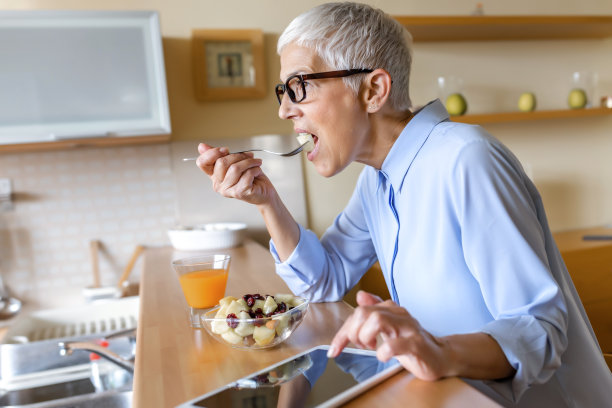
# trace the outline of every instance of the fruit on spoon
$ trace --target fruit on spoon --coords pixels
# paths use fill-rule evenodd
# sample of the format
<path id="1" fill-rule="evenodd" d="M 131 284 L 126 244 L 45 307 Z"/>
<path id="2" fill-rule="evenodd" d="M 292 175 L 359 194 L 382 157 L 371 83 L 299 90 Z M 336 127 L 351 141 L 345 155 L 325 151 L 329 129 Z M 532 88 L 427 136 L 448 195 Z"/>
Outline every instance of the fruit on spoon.
<path id="1" fill-rule="evenodd" d="M 303 150 L 307 152 L 313 151 L 314 147 L 314 140 L 312 135 L 308 133 L 300 133 L 297 135 L 297 139 L 300 145 L 305 144 L 303 143 L 308 143 L 308 144 L 304 146 Z"/>

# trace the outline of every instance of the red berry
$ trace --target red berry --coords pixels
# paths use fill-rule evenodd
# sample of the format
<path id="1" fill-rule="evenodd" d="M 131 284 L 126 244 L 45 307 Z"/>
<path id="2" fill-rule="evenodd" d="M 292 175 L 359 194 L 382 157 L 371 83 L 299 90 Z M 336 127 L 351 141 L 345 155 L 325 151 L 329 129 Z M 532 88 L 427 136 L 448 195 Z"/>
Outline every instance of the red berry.
<path id="1" fill-rule="evenodd" d="M 264 315 L 260 313 L 259 313 L 255 316 L 258 320 L 253 321 L 254 326 L 259 327 L 265 324 L 264 317 Z"/>
<path id="2" fill-rule="evenodd" d="M 229 327 L 234 329 L 235 328 L 238 326 L 238 321 L 237 316 L 233 313 L 227 314 L 226 321 Z"/>

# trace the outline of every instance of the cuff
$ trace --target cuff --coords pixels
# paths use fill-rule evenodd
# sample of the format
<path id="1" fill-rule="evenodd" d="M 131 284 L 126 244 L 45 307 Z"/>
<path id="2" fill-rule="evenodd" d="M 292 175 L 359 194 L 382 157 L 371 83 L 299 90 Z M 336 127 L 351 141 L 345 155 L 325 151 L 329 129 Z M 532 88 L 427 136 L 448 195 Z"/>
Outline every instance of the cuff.
<path id="1" fill-rule="evenodd" d="M 504 381 L 496 382 L 498 386 L 494 388 L 500 391 L 499 386 L 505 383 L 509 386 L 511 395 L 507 392 L 501 392 L 505 397 L 517 402 L 526 390 L 534 384 L 544 383 L 552 376 L 561 363 L 561 355 L 566 345 L 561 341 L 555 344 L 555 336 L 548 332 L 547 328 L 555 330 L 553 326 L 532 316 L 526 315 L 492 321 L 483 328 L 482 332 L 487 333 L 497 341 L 509 362 L 516 372 L 511 381 Z"/>
<path id="2" fill-rule="evenodd" d="M 311 231 L 306 229 L 299 225 L 300 233 L 300 237 L 296 248 L 284 262 L 280 260 L 274 242 L 270 239 L 270 251 L 275 261 L 277 274 L 284 280 L 294 294 L 304 297 L 312 301 L 317 301 L 309 292 L 318 279 L 314 271 L 320 271 L 324 269 L 325 258 L 325 254 L 317 236 Z"/>

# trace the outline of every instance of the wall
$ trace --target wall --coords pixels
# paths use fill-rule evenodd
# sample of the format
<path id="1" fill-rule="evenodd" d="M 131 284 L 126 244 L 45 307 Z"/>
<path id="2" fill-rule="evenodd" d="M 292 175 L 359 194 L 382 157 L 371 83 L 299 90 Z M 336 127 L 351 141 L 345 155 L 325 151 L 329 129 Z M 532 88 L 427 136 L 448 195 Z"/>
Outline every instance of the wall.
<path id="1" fill-rule="evenodd" d="M 16 294 L 43 304 L 53 303 L 48 293 L 59 293 L 61 287 L 77 288 L 90 283 L 90 268 L 87 247 L 88 239 L 103 238 L 108 253 L 102 259 L 103 277 L 110 282 L 118 277 L 135 244 L 162 245 L 166 243 L 165 230 L 177 221 L 171 153 L 172 145 L 93 149 L 0 156 L 0 177 L 11 177 L 19 194 L 14 212 L 0 214 L 1 271 Z M 0 9 L 151 9 L 160 11 L 174 142 L 235 138 L 261 134 L 290 134 L 293 126 L 277 117 L 277 103 L 271 91 L 263 99 L 230 102 L 198 103 L 193 96 L 190 51 L 190 33 L 193 28 L 262 28 L 265 34 L 268 89 L 278 81 L 279 62 L 275 52 L 275 41 L 284 27 L 296 14 L 322 2 L 310 0 L 231 0 L 220 2 L 205 0 L 94 0 L 86 2 L 75 0 L 0 0 Z M 612 64 L 611 41 L 573 41 L 490 44 L 416 44 L 412 86 L 413 101 L 420 105 L 436 97 L 435 77 L 451 72 L 464 77 L 471 109 L 512 108 L 517 92 L 523 87 L 535 90 L 543 106 L 563 106 L 568 78 L 572 71 L 596 68 L 600 74 L 600 91 L 612 94 Z M 486 127 L 510 147 L 527 166 L 543 196 L 553 230 L 604 224 L 612 220 L 612 161 L 608 159 L 612 150 L 612 118 L 603 118 L 490 125 Z M 321 234 L 347 201 L 361 165 L 353 165 L 333 179 L 322 179 L 307 162 L 305 171 L 310 227 Z M 486 14 L 591 14 L 612 15 L 612 2 L 605 0 L 520 0 L 512 2 L 483 2 Z M 461 0 L 429 1 L 405 0 L 366 1 L 396 15 L 446 15 L 469 14 L 476 2 Z M 87 201 L 90 194 L 97 195 L 97 200 Z"/>
<path id="2" fill-rule="evenodd" d="M 93 284 L 93 269 L 90 259 L 89 246 L 90 240 L 99 240 L 102 244 L 98 262 L 102 285 L 115 285 L 132 252 L 137 244 L 160 245 L 166 241 L 166 230 L 175 223 L 175 184 L 169 160 L 169 144 L 155 146 L 70 150 L 54 152 L 38 152 L 1 156 L 0 161 L 0 174 L 13 180 L 15 194 L 13 211 L 0 213 L 0 271 L 15 295 L 34 306 L 64 305 L 80 298 L 80 289 Z"/>

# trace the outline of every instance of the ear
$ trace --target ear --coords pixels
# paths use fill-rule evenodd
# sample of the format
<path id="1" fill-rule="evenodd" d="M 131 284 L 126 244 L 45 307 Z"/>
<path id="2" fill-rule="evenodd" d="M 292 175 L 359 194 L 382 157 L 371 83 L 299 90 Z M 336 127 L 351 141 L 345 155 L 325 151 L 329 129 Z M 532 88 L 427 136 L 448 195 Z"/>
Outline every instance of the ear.
<path id="1" fill-rule="evenodd" d="M 365 108 L 369 113 L 374 113 L 380 110 L 380 109 L 388 100 L 391 90 L 391 84 L 392 82 L 390 74 L 384 69 L 379 68 L 368 74 L 363 83 L 363 90 L 362 97 Z"/>

